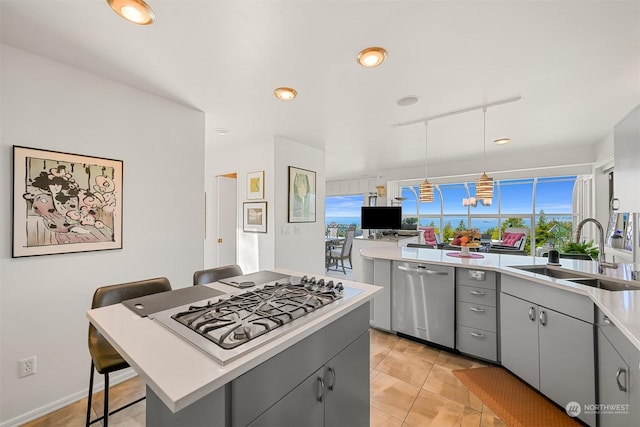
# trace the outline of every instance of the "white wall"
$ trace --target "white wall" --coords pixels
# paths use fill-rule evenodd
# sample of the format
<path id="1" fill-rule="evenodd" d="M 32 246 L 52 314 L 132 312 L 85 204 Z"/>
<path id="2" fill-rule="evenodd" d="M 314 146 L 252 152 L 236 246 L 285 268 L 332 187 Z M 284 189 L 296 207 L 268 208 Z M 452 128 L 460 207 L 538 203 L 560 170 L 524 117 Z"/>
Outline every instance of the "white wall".
<path id="1" fill-rule="evenodd" d="M 207 238 L 204 251 L 205 257 L 204 262 L 205 268 L 217 267 L 217 250 L 216 246 L 217 232 L 216 212 L 217 208 L 217 196 L 215 188 L 215 177 L 228 173 L 237 173 L 237 211 L 238 263 L 245 274 L 275 267 L 274 254 L 275 237 L 274 202 L 274 193 L 276 189 L 274 182 L 274 146 L 273 137 L 267 137 L 250 142 L 242 142 L 242 150 L 237 150 L 237 144 L 222 141 L 212 136 L 215 140 L 206 144 L 206 180 L 205 185 L 207 193 Z M 265 171 L 265 200 L 267 204 L 267 233 L 249 233 L 243 231 L 243 203 L 263 200 L 247 200 L 247 174 L 256 171 Z"/>
<path id="2" fill-rule="evenodd" d="M 289 268 L 314 274 L 321 274 L 325 272 L 324 256 L 325 246 L 324 242 L 325 226 L 325 152 L 276 135 L 275 142 L 275 183 L 276 187 L 275 198 L 275 266 L 285 268 Z M 288 223 L 288 169 L 289 165 L 316 172 L 316 221 L 308 223 Z"/>
<path id="3" fill-rule="evenodd" d="M 1 44 L 1 102 L 0 192 L 3 202 L 0 211 L 0 337 L 1 341 L 0 425 L 14 425 L 83 397 L 87 391 L 90 361 L 87 345 L 88 320 L 84 314 L 90 305 L 93 292 L 99 286 L 159 276 L 167 276 L 175 288 L 190 285 L 193 271 L 202 268 L 204 169 L 204 113 Z M 123 249 L 106 251 L 11 259 L 12 145 L 17 145 L 124 160 L 123 216 Z M 37 374 L 22 379 L 17 378 L 17 360 L 33 355 L 37 356 Z"/>

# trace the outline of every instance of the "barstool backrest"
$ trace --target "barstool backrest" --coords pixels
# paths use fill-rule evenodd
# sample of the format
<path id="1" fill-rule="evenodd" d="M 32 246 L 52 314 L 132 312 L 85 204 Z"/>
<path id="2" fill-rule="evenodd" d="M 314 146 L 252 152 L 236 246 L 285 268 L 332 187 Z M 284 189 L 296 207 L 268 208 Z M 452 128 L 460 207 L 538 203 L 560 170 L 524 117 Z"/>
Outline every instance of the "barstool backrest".
<path id="1" fill-rule="evenodd" d="M 199 271 L 196 271 L 193 276 L 193 285 L 199 285 L 211 283 L 218 281 L 218 280 L 236 276 L 239 276 L 243 274 L 242 270 L 240 266 L 236 264 L 232 265 L 228 265 Z"/>

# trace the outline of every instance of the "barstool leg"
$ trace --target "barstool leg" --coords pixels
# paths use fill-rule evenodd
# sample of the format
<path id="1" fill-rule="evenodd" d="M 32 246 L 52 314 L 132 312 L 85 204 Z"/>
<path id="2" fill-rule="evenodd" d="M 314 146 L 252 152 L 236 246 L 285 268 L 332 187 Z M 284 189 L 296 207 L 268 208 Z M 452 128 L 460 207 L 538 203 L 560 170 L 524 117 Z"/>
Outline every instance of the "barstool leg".
<path id="1" fill-rule="evenodd" d="M 94 371 L 94 364 L 92 359 L 91 364 L 90 381 L 89 385 L 88 400 L 87 408 L 86 427 L 89 427 L 90 423 L 91 410 L 92 396 L 93 389 Z"/>
<path id="2" fill-rule="evenodd" d="M 108 409 L 109 393 L 109 376 L 108 372 L 106 373 L 105 374 L 105 379 L 104 400 L 104 418 L 103 427 L 108 427 L 108 421 L 109 413 Z"/>

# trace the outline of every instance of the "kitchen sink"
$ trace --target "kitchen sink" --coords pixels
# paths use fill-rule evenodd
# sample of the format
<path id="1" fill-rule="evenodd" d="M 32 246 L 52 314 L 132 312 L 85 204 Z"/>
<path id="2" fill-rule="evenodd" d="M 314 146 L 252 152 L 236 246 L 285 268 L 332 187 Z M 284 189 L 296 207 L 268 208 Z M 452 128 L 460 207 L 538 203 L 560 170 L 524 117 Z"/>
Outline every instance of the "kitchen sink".
<path id="1" fill-rule="evenodd" d="M 573 271 L 549 268 L 539 265 L 535 265 L 531 266 L 518 266 L 512 267 L 517 269 L 558 279 L 561 279 L 580 284 L 592 287 L 613 291 L 640 290 L 640 281 L 637 285 L 625 282 L 620 282 L 594 277 L 586 277 L 581 273 Z"/>
<path id="2" fill-rule="evenodd" d="M 576 279 L 566 279 L 572 282 L 593 287 L 607 290 L 612 291 L 623 291 L 640 290 L 640 283 L 637 285 L 625 283 L 618 282 L 596 278 L 578 278 Z"/>
<path id="3" fill-rule="evenodd" d="M 569 279 L 582 278 L 583 276 L 575 271 L 571 271 L 552 269 L 538 265 L 533 266 L 517 266 L 512 268 L 514 268 L 526 271 L 537 274 L 543 275 L 554 278 L 563 279 Z"/>

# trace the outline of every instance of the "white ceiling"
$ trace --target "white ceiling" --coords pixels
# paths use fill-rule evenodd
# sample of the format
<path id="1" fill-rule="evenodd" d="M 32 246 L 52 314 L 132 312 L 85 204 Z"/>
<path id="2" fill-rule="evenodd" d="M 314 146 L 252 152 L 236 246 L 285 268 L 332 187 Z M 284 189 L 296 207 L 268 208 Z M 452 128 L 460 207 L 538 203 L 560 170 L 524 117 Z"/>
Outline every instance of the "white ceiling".
<path id="1" fill-rule="evenodd" d="M 158 19 L 151 27 L 129 24 L 111 11 L 105 0 L 0 0 L 2 42 L 174 100 L 206 112 L 207 129 L 226 128 L 232 132 L 223 138 L 209 131 L 207 145 L 232 144 L 239 147 L 247 141 L 271 141 L 274 134 L 326 150 L 327 180 L 377 176 L 383 170 L 424 166 L 425 130 L 421 124 L 398 128 L 389 125 L 521 95 L 522 100 L 487 110 L 487 142 L 508 135 L 513 142 L 505 147 L 487 143 L 487 156 L 515 155 L 526 156 L 533 151 L 588 150 L 609 133 L 614 125 L 640 101 L 640 1 L 402 1 L 341 1 L 296 0 L 286 1 L 148 0 Z M 429 123 L 429 164 L 483 156 L 482 111 L 477 111 Z M 383 46 L 388 52 L 387 61 L 375 69 L 365 69 L 356 63 L 357 52 L 369 46 Z M 274 98 L 273 89 L 288 85 L 298 90 L 297 100 L 286 103 Z M 407 95 L 418 95 L 422 100 L 412 107 L 399 107 L 396 100 Z"/>

